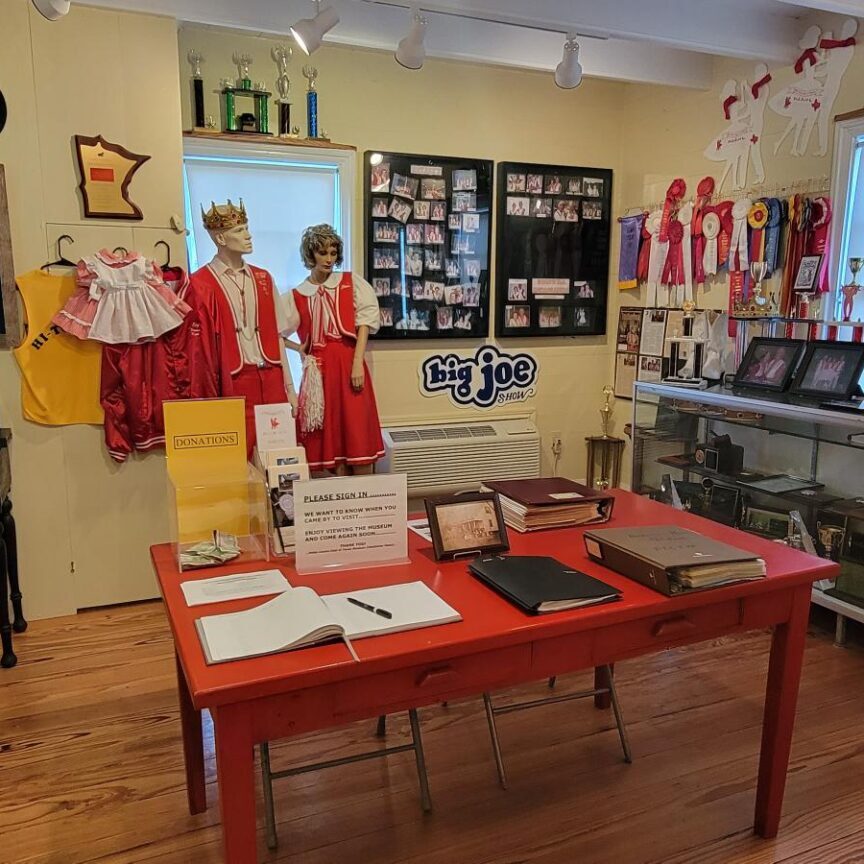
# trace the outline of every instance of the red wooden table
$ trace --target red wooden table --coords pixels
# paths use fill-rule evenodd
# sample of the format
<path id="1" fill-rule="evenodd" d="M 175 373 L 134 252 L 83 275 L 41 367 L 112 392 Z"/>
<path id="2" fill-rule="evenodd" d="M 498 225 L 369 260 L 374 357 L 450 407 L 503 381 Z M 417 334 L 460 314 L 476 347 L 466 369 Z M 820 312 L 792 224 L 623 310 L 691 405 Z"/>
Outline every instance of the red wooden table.
<path id="1" fill-rule="evenodd" d="M 328 644 L 270 656 L 207 666 L 193 623 L 200 616 L 256 606 L 262 598 L 187 608 L 179 585 L 181 581 L 273 566 L 259 561 L 180 575 L 170 545 L 153 546 L 151 553 L 175 641 L 189 808 L 193 814 L 206 810 L 200 710 L 209 708 L 214 722 L 220 805 L 226 861 L 232 864 L 256 862 L 254 746 L 262 742 L 623 660 L 629 657 L 751 629 L 773 627 L 753 829 L 763 837 L 774 837 L 778 830 L 799 685 L 812 581 L 836 576 L 837 565 L 618 490 L 612 525 L 677 524 L 757 553 L 767 562 L 767 579 L 669 598 L 614 573 L 586 558 L 580 529 L 566 529 L 522 535 L 510 531 L 513 554 L 550 554 L 623 590 L 621 602 L 540 616 L 528 616 L 470 576 L 465 563 L 435 563 L 430 545 L 410 531 L 410 564 L 301 577 L 288 565 L 281 566 L 293 585 L 309 584 L 322 594 L 421 579 L 463 615 L 462 622 L 355 641 L 360 663 L 353 662 L 344 644 Z"/>

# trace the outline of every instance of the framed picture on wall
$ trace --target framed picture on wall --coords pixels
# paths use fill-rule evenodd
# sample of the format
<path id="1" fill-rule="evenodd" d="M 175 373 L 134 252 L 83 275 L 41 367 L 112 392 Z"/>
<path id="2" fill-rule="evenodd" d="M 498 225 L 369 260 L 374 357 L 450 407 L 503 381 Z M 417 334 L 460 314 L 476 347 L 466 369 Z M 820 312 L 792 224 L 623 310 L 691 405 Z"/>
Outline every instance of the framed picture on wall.
<path id="1" fill-rule="evenodd" d="M 14 348 L 19 344 L 21 335 L 19 327 L 17 293 L 13 260 L 10 223 L 4 166 L 0 163 L 0 294 L 2 301 L 0 308 L 0 348 Z"/>
<path id="2" fill-rule="evenodd" d="M 608 169 L 508 162 L 498 164 L 496 303 L 495 318 L 497 336 L 568 336 L 601 335 L 606 332 L 607 290 L 610 252 L 612 171 Z"/>
<path id="3" fill-rule="evenodd" d="M 489 284 L 493 179 L 494 164 L 488 160 L 368 151 L 364 155 L 364 207 L 366 274 L 378 297 L 381 326 L 374 339 L 475 338 L 489 335 Z"/>

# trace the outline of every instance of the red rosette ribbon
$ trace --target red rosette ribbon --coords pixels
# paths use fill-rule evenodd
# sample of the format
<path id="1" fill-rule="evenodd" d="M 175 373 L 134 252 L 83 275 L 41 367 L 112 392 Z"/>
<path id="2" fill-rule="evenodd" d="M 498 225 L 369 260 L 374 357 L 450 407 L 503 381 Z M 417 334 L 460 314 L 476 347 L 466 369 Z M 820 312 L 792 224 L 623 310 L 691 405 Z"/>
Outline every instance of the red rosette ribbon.
<path id="1" fill-rule="evenodd" d="M 676 205 L 686 193 L 686 182 L 681 178 L 676 178 L 668 187 L 664 204 L 659 235 L 660 242 L 666 242 L 668 239 L 668 233 L 674 209 Z"/>
<path id="2" fill-rule="evenodd" d="M 668 232 L 668 239 L 669 245 L 661 279 L 662 284 L 675 286 L 684 284 L 684 271 L 683 246 L 684 228 L 680 221 L 676 220 L 669 225 Z"/>

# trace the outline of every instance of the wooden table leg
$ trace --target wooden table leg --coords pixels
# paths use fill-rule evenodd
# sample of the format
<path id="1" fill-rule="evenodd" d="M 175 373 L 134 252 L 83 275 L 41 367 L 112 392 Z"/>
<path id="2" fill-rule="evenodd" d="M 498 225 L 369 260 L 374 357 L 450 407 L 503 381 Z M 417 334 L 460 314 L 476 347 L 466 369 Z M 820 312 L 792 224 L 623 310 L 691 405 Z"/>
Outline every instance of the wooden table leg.
<path id="1" fill-rule="evenodd" d="M 6 547 L 1 524 L 0 525 L 0 646 L 2 646 L 2 655 L 0 655 L 0 668 L 10 668 L 16 665 L 17 659 L 13 649 L 12 636 L 12 629 L 9 616 L 6 551 Z"/>
<path id="2" fill-rule="evenodd" d="M 608 688 L 609 684 L 604 666 L 595 667 L 594 674 L 594 689 Z M 595 708 L 600 709 L 609 709 L 611 705 L 611 698 L 609 692 L 601 694 L 595 695 L 594 700 Z M 614 671 L 614 666 L 610 664 L 609 669 Z"/>
<path id="3" fill-rule="evenodd" d="M 203 741 L 201 712 L 194 707 L 183 670 L 178 657 L 175 654 L 177 672 L 178 688 L 188 802 L 190 814 L 203 813 L 207 809 L 203 749 Z"/>
<path id="4" fill-rule="evenodd" d="M 254 749 L 251 732 L 251 719 L 247 705 L 239 704 L 220 706 L 211 710 L 214 722 L 220 809 L 225 859 L 226 864 L 253 864 L 257 863 L 254 770 Z"/>
<path id="5" fill-rule="evenodd" d="M 809 584 L 795 589 L 790 617 L 786 623 L 776 626 L 773 634 L 767 681 L 754 824 L 754 831 L 762 837 L 772 838 L 777 835 L 781 812 L 791 745 L 809 613 L 811 589 Z"/>

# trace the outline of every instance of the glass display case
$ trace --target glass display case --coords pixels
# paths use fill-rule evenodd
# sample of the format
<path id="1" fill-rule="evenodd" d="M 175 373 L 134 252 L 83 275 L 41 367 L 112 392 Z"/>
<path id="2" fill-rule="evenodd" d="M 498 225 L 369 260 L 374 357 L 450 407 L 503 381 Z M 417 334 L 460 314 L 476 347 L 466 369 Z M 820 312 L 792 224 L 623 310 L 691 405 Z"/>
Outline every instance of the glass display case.
<path id="1" fill-rule="evenodd" d="M 734 527 L 774 540 L 803 545 L 797 523 L 805 526 L 818 554 L 839 561 L 842 573 L 835 583 L 814 588 L 814 601 L 848 617 L 864 621 L 864 410 L 860 415 L 821 409 L 816 403 L 793 402 L 787 394 L 747 393 L 719 385 L 700 392 L 657 383 L 635 382 L 632 431 L 633 453 L 631 489 Z"/>

